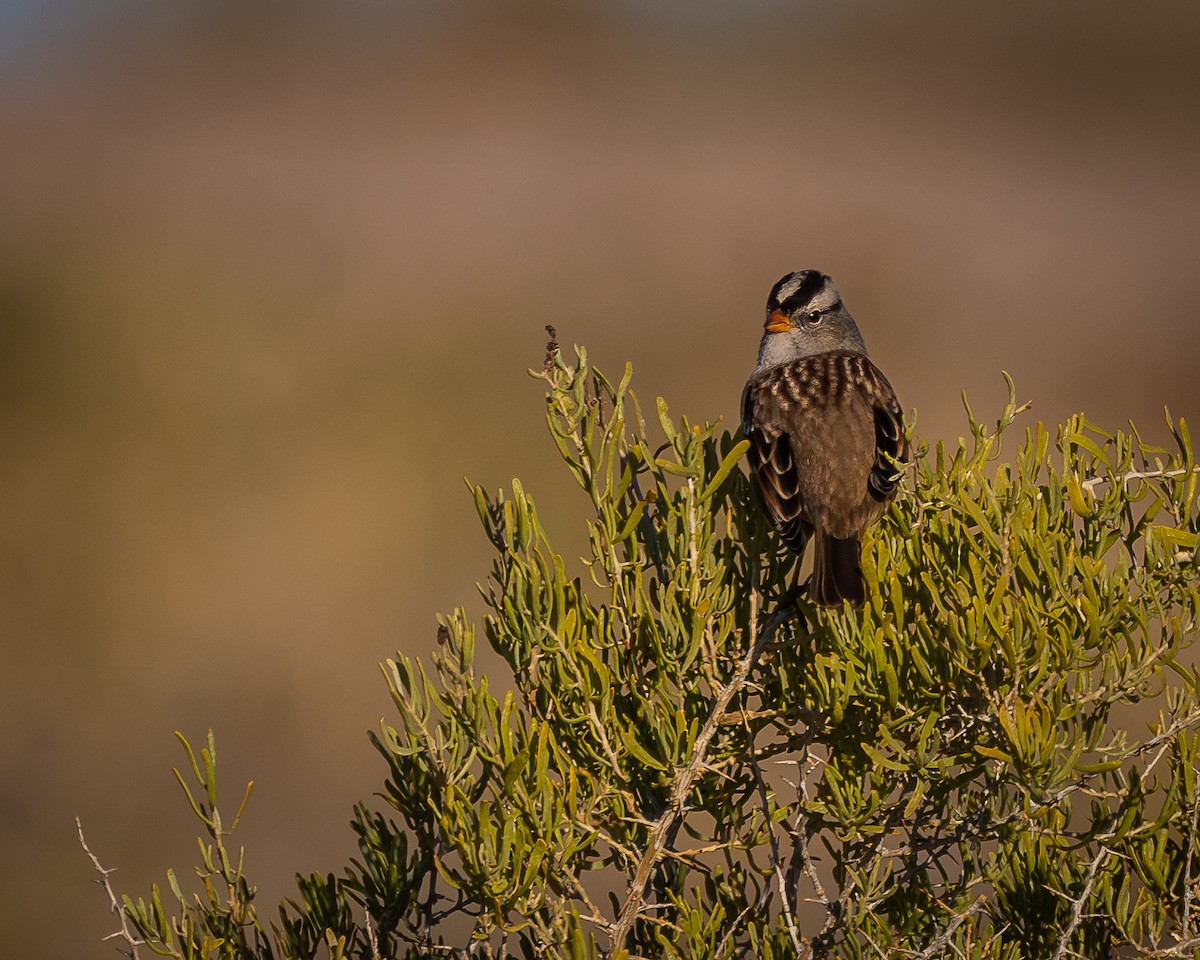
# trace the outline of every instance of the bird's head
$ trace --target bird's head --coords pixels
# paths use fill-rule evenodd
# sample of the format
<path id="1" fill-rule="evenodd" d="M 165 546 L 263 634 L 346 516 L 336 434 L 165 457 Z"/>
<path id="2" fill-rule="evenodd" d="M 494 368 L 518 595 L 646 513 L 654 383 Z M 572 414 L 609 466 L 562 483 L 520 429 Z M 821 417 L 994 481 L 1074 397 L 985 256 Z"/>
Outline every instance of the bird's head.
<path id="1" fill-rule="evenodd" d="M 759 352 L 759 367 L 772 366 L 804 357 L 838 350 L 866 354 L 865 344 L 853 319 L 844 307 L 840 294 L 829 276 L 817 270 L 803 270 L 787 274 L 773 286 L 767 301 L 763 335 Z"/>

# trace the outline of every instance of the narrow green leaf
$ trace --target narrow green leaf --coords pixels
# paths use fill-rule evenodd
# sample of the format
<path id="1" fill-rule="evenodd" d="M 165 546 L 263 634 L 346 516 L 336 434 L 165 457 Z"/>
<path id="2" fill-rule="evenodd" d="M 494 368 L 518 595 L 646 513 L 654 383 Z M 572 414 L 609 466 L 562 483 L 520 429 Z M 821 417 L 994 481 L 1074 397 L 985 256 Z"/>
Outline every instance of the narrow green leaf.
<path id="1" fill-rule="evenodd" d="M 707 501 L 718 489 L 748 449 L 751 441 L 744 439 L 735 445 L 721 462 L 717 470 L 699 496 L 699 502 Z"/>

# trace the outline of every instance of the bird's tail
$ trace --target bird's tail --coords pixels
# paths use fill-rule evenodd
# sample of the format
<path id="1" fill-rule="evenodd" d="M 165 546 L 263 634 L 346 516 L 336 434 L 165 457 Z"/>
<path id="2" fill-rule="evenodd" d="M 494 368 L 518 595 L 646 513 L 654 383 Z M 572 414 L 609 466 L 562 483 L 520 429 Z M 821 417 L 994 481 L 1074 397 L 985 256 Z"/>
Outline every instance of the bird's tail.
<path id="1" fill-rule="evenodd" d="M 865 602 L 865 583 L 860 564 L 860 542 L 858 537 L 839 539 L 818 530 L 814 538 L 815 548 L 813 573 L 809 582 L 809 594 L 815 603 L 825 606 L 840 606 L 843 600 L 848 601 L 857 608 Z"/>

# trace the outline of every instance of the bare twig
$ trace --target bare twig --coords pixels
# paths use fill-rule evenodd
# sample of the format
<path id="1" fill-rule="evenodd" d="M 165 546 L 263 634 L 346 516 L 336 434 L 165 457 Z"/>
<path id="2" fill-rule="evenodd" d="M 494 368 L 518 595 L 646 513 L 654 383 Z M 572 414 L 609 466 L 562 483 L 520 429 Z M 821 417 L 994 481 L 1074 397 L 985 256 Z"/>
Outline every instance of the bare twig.
<path id="1" fill-rule="evenodd" d="M 1095 487 L 1101 484 L 1120 482 L 1123 486 L 1131 481 L 1150 479 L 1166 479 L 1185 475 L 1189 473 L 1200 473 L 1200 465 L 1190 469 L 1184 468 L 1171 470 L 1134 471 L 1116 477 L 1110 476 L 1100 476 L 1088 479 L 1080 484 L 1081 488 L 1092 494 Z"/>
<path id="2" fill-rule="evenodd" d="M 812 941 L 812 949 L 814 957 L 823 957 L 827 955 L 834 938 L 839 931 L 846 915 L 846 906 L 851 900 L 857 888 L 857 881 L 852 872 L 850 877 L 841 888 L 836 900 L 827 905 L 828 912 L 824 925 Z M 885 829 L 881 831 L 872 848 L 863 852 L 854 865 L 861 871 L 868 861 L 880 857 L 890 825 L 885 825 Z"/>
<path id="3" fill-rule="evenodd" d="M 953 836 L 940 838 L 935 846 L 943 846 L 961 840 L 993 837 L 1003 828 L 1017 821 L 1032 825 L 1035 815 L 1053 807 L 1069 796 L 1082 792 L 1101 774 L 1097 771 L 1084 774 L 1047 797 L 1035 800 L 995 819 L 978 816 L 955 826 Z M 1109 759 L 1125 762 L 1138 759 L 1154 750 L 1154 754 L 1140 771 L 1140 778 L 1145 782 L 1165 755 L 1179 732 L 1200 726 L 1200 706 L 1185 714 L 1175 717 L 1169 725 L 1147 740 L 1129 749 L 1110 755 Z M 910 851 L 908 845 L 889 851 L 894 855 L 902 855 Z M 924 850 L 935 849 L 934 842 L 926 841 L 918 845 Z M 1100 841 L 1113 839 L 1113 833 L 1097 836 Z"/>
<path id="4" fill-rule="evenodd" d="M 803 810 L 803 804 L 808 803 L 810 799 L 806 768 L 811 758 L 808 743 L 803 746 L 801 760 L 798 764 L 798 780 L 797 789 L 802 803 L 797 810 L 795 825 L 791 829 L 792 837 L 801 860 L 802 869 L 812 885 L 816 896 L 825 907 L 827 912 L 832 910 L 832 905 L 817 871 L 814 858 L 811 853 L 808 838 L 808 822 Z"/>
<path id="5" fill-rule="evenodd" d="M 748 898 L 747 906 L 738 914 L 718 945 L 713 955 L 716 956 L 721 956 L 746 917 L 759 905 Z M 803 955 L 798 954 L 798 957 Z"/>
<path id="6" fill-rule="evenodd" d="M 781 902 L 781 910 L 790 939 L 798 957 L 803 956 L 807 948 L 801 938 L 794 918 L 789 890 L 782 867 L 778 840 L 771 820 L 768 796 L 766 786 L 759 763 L 751 752 L 750 763 L 754 773 L 764 818 L 769 834 L 771 853 L 770 860 L 775 879 L 778 884 Z"/>
<path id="7" fill-rule="evenodd" d="M 743 688 L 750 671 L 764 648 L 779 627 L 797 612 L 792 606 L 776 609 L 760 634 L 757 621 L 757 594 L 751 600 L 751 644 L 727 684 L 719 691 L 710 708 L 705 724 L 697 736 L 691 758 L 686 765 L 676 769 L 666 810 L 651 827 L 646 846 L 631 880 L 611 934 L 611 943 L 614 949 L 623 947 L 633 923 L 644 909 L 646 890 L 655 867 L 664 857 L 674 831 L 687 809 L 688 794 L 706 762 L 709 745 L 733 696 Z"/>
<path id="8" fill-rule="evenodd" d="M 369 944 L 371 951 L 371 960 L 382 960 L 380 952 L 374 924 L 369 910 L 364 905 L 364 915 L 366 931 Z"/>
<path id="9" fill-rule="evenodd" d="M 88 846 L 84 837 L 80 818 L 76 817 L 76 822 L 79 841 L 82 848 L 89 858 L 100 878 L 96 881 L 102 886 L 109 898 L 112 911 L 118 915 L 121 929 L 103 938 L 107 940 L 119 937 L 129 946 L 127 954 L 132 960 L 139 960 L 138 947 L 146 942 L 136 936 L 130 928 L 128 917 L 123 905 L 119 902 L 109 881 L 109 877 L 116 869 L 105 869 Z"/>
<path id="10" fill-rule="evenodd" d="M 588 912 L 580 914 L 580 918 L 593 924 L 607 932 L 613 925 L 602 915 L 598 906 L 594 903 L 583 884 L 576 875 L 567 870 L 561 873 L 566 882 L 571 888 L 573 895 L 584 904 Z"/>
<path id="11" fill-rule="evenodd" d="M 1090 865 L 1083 888 L 1078 896 L 1071 900 L 1072 906 L 1071 917 L 1061 936 L 1052 960 L 1063 960 L 1069 951 L 1069 941 L 1082 920 L 1084 908 L 1093 886 L 1098 873 L 1109 852 L 1108 848 L 1102 846 L 1097 853 Z"/>
<path id="12" fill-rule="evenodd" d="M 925 950 L 915 956 L 915 960 L 933 960 L 950 941 L 958 927 L 986 905 L 985 897 L 980 897 L 961 913 L 955 915 L 944 930 L 927 946 Z"/>
<path id="13" fill-rule="evenodd" d="M 861 935 L 873 949 L 880 960 L 890 960 L 889 956 L 885 951 L 865 930 L 859 931 Z"/>
<path id="14" fill-rule="evenodd" d="M 1190 919 L 1195 893 L 1195 884 L 1192 878 L 1192 873 L 1198 830 L 1200 826 L 1200 793 L 1193 805 L 1192 815 L 1187 842 L 1188 850 L 1183 877 L 1184 901 L 1182 913 L 1180 934 L 1181 938 L 1186 939 L 1190 936 Z"/>
<path id="15" fill-rule="evenodd" d="M 1188 960 L 1194 960 L 1197 949 L 1200 949 L 1200 936 L 1186 940 L 1183 940 L 1171 946 L 1163 947 L 1148 948 L 1137 944 L 1131 944 L 1138 957 L 1155 958 L 1188 958 Z"/>

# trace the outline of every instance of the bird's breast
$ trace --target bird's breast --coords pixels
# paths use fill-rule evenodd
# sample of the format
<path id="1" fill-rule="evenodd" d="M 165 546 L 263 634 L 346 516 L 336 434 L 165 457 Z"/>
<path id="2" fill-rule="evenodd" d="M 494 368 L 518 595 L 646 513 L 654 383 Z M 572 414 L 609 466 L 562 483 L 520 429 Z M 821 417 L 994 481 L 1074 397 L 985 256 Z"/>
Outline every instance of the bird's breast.
<path id="1" fill-rule="evenodd" d="M 863 355 L 831 354 L 805 358 L 767 371 L 754 387 L 753 425 L 769 436 L 786 436 L 791 449 L 803 512 L 811 523 L 839 538 L 860 534 L 881 513 L 881 504 L 869 494 L 868 480 L 877 456 L 873 404 L 874 381 L 864 367 L 870 362 Z"/>

